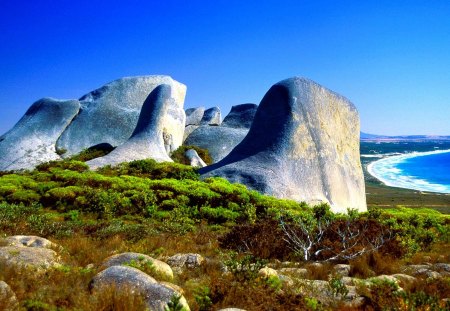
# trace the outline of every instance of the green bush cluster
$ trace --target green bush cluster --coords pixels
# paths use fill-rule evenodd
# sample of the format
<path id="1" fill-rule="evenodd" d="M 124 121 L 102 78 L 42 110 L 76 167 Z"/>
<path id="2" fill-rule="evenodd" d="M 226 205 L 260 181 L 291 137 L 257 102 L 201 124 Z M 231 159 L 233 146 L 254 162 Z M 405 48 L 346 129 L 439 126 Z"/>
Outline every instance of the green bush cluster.
<path id="1" fill-rule="evenodd" d="M 264 217 L 282 209 L 287 209 L 293 212 L 304 210 L 307 206 L 292 201 L 280 200 L 249 190 L 244 185 L 232 184 L 223 178 L 211 178 L 201 181 L 197 172 L 194 168 L 177 163 L 158 163 L 152 160 L 141 160 L 122 164 L 116 167 L 106 167 L 96 172 L 89 170 L 85 163 L 74 160 L 51 162 L 40 165 L 35 171 L 18 174 L 8 174 L 0 177 L 0 201 L 11 203 L 28 205 L 34 203 L 41 203 L 43 207 L 65 212 L 73 210 L 95 214 L 102 218 L 112 218 L 124 215 L 136 215 L 158 219 L 167 225 L 171 222 L 181 223 L 188 227 L 203 219 L 212 224 L 221 224 L 229 222 L 254 222 L 257 218 Z"/>

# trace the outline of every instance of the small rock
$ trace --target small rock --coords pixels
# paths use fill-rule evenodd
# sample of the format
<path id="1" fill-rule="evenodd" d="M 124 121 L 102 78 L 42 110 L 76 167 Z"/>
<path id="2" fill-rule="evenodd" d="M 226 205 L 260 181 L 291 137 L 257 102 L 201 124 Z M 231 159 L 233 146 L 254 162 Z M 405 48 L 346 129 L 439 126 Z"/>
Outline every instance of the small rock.
<path id="1" fill-rule="evenodd" d="M 5 310 L 11 310 L 11 311 L 20 309 L 19 308 L 19 304 L 16 296 L 8 284 L 3 281 L 0 281 L 0 307 L 2 307 L 4 311 Z"/>
<path id="2" fill-rule="evenodd" d="M 333 273 L 336 274 L 343 276 L 348 276 L 350 272 L 351 266 L 347 264 L 338 264 L 333 267 Z"/>
<path id="3" fill-rule="evenodd" d="M 173 280 L 173 271 L 169 265 L 159 260 L 153 258 L 147 255 L 138 253 L 127 252 L 108 257 L 102 264 L 102 269 L 109 268 L 107 267 L 115 266 L 130 265 L 136 268 L 146 268 L 147 263 L 149 265 L 148 269 L 145 269 L 145 272 L 149 273 L 153 277 L 163 280 Z"/>
<path id="4" fill-rule="evenodd" d="M 133 294 L 143 298 L 148 308 L 153 311 L 164 311 L 167 306 L 167 303 L 171 301 L 172 297 L 180 294 L 177 291 L 165 285 L 159 283 L 153 278 L 141 271 L 132 267 L 122 266 L 111 266 L 95 276 L 91 282 L 90 288 L 94 291 L 99 291 L 112 288 L 117 291 L 122 291 L 127 290 Z M 187 310 L 190 310 L 188 305 L 184 297 L 181 297 L 180 302 Z"/>
<path id="5" fill-rule="evenodd" d="M 391 275 L 398 280 L 399 284 L 402 288 L 408 288 L 412 286 L 417 280 L 415 277 L 405 274 L 393 274 L 395 275 Z"/>
<path id="6" fill-rule="evenodd" d="M 14 268 L 34 268 L 38 270 L 51 268 L 60 266 L 60 259 L 56 252 L 50 249 L 37 247 L 9 246 L 5 247 L 0 247 L 0 259 L 6 267 Z"/>
<path id="7" fill-rule="evenodd" d="M 434 264 L 433 268 L 439 272 L 450 272 L 450 264 L 446 263 L 437 263 L 435 264 Z"/>
<path id="8" fill-rule="evenodd" d="M 280 274 L 278 274 L 278 277 L 279 279 L 285 286 L 290 287 L 294 286 L 294 282 L 292 278 L 288 276 Z"/>
<path id="9" fill-rule="evenodd" d="M 216 126 L 220 125 L 222 121 L 221 118 L 221 112 L 219 108 L 217 107 L 213 107 L 204 111 L 204 114 L 201 120 L 200 125 L 211 125 Z"/>
<path id="10" fill-rule="evenodd" d="M 258 272 L 258 275 L 264 278 L 267 278 L 275 276 L 275 277 L 279 275 L 278 274 L 276 270 L 268 267 L 263 267 L 265 268 L 261 268 Z"/>
<path id="11" fill-rule="evenodd" d="M 192 167 L 204 167 L 208 165 L 201 159 L 196 150 L 192 149 L 190 149 L 185 152 L 185 156 L 188 158 Z"/>
<path id="12" fill-rule="evenodd" d="M 287 274 L 294 276 L 298 278 L 305 278 L 308 274 L 308 270 L 304 268 L 282 268 L 278 270 L 278 271 L 282 273 Z"/>
<path id="13" fill-rule="evenodd" d="M 180 253 L 181 254 L 176 254 L 167 259 L 167 263 L 173 268 L 177 268 L 179 269 L 184 268 L 188 268 L 190 269 L 198 267 L 203 263 L 205 259 L 199 254 L 192 253 L 188 253 L 184 254 Z"/>

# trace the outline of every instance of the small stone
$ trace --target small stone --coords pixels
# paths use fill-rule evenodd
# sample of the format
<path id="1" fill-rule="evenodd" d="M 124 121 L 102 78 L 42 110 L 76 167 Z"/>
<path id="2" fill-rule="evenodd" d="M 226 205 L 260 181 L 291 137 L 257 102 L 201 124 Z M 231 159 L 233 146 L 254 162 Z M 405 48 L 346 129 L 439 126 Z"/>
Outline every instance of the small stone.
<path id="1" fill-rule="evenodd" d="M 192 149 L 190 149 L 185 152 L 185 156 L 188 158 L 192 167 L 204 167 L 208 165 L 201 159 L 196 150 Z"/>
<path id="2" fill-rule="evenodd" d="M 274 277 L 278 276 L 278 274 L 276 270 L 268 267 L 263 267 L 265 268 L 261 268 L 258 272 L 258 275 L 264 278 Z"/>
<path id="3" fill-rule="evenodd" d="M 191 253 L 180 253 L 172 256 L 168 258 L 167 262 L 170 267 L 175 268 L 190 268 L 188 269 L 196 268 L 200 266 L 201 266 L 205 259 L 199 254 Z"/>
<path id="4" fill-rule="evenodd" d="M 351 268 L 351 266 L 347 264 L 338 264 L 333 267 L 333 273 L 342 276 L 348 276 L 350 272 Z"/>

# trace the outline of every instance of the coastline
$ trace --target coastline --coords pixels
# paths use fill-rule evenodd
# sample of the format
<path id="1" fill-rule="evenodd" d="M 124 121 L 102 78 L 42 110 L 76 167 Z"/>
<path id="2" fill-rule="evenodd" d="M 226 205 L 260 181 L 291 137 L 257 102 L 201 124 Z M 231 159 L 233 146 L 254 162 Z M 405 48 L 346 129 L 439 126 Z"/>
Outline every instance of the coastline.
<path id="1" fill-rule="evenodd" d="M 417 157 L 433 155 L 435 154 L 450 153 L 450 149 L 438 150 L 422 152 L 414 152 L 403 154 L 399 154 L 388 156 L 372 162 L 367 165 L 367 172 L 372 176 L 381 182 L 384 186 L 421 191 L 450 195 L 450 186 L 446 185 L 436 184 L 428 182 L 427 180 L 401 174 L 401 171 L 395 167 L 397 165 L 408 159 Z M 366 155 L 360 155 L 363 157 Z"/>

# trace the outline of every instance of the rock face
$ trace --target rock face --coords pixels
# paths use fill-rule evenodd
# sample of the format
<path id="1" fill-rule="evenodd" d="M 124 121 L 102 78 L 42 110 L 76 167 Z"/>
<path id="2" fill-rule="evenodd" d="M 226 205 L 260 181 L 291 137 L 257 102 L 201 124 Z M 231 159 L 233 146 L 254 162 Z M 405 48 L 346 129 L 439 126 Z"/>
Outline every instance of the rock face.
<path id="1" fill-rule="evenodd" d="M 14 127 L 8 132 L 0 137 L 0 170 L 11 170 L 30 169 L 43 162 L 60 159 L 60 156 L 56 153 L 55 144 L 60 136 L 78 112 L 80 108 L 80 103 L 76 100 L 63 101 L 50 98 L 44 98 L 34 103 Z"/>
<path id="2" fill-rule="evenodd" d="M 114 165 L 125 162 L 150 158 L 160 162 L 168 161 L 173 162 L 168 154 L 179 146 L 182 139 L 184 128 L 184 110 L 177 108 L 178 106 L 174 99 L 171 86 L 164 84 L 155 88 L 146 99 L 142 108 L 136 128 L 129 139 L 123 144 L 119 146 L 106 156 L 88 161 L 87 164 L 93 169 L 107 165 Z"/>
<path id="3" fill-rule="evenodd" d="M 192 132 L 187 138 L 184 143 L 184 145 L 192 145 L 208 150 L 213 162 L 217 162 L 224 158 L 235 146 L 241 142 L 248 132 L 248 129 L 237 129 L 219 126 L 201 126 Z"/>
<path id="4" fill-rule="evenodd" d="M 186 145 L 192 145 L 208 150 L 213 162 L 217 162 L 223 159 L 236 145 L 240 143 L 247 134 L 253 120 L 257 107 L 255 104 L 243 104 L 239 105 L 233 106 L 230 112 L 223 121 L 220 126 L 209 126 L 205 125 L 200 127 L 193 125 L 186 127 L 185 133 L 186 139 L 184 143 Z"/>
<path id="5" fill-rule="evenodd" d="M 180 124 L 183 123 L 180 130 L 174 131 L 178 135 L 172 137 L 174 146 L 180 146 L 183 138 L 184 118 L 184 112 L 177 111 L 182 108 L 187 87 L 167 76 L 143 76 L 141 77 L 127 77 L 112 82 L 80 98 L 81 111 L 56 143 L 58 148 L 67 150 L 67 155 L 71 155 L 98 144 L 107 143 L 115 147 L 124 143 L 131 135 L 136 127 L 142 106 L 149 94 L 159 85 L 166 84 L 171 86 L 174 105 L 169 110 L 168 114 Z"/>
<path id="6" fill-rule="evenodd" d="M 256 112 L 259 105 L 249 103 L 247 104 L 236 105 L 232 107 L 230 112 L 224 119 L 221 125 L 226 127 L 237 128 L 242 128 L 249 129 L 252 123 Z"/>
<path id="7" fill-rule="evenodd" d="M 281 198 L 287 198 L 314 204 L 321 202 L 329 203 L 334 212 L 344 212 L 349 208 L 366 211 L 365 188 L 359 153 L 359 116 L 353 104 L 343 97 L 307 79 L 295 77 L 277 83 L 266 93 L 259 106 L 248 134 L 241 143 L 234 148 L 231 153 L 218 163 L 199 170 L 202 176 L 221 176 L 233 182 L 242 183 L 255 190 Z"/>
<path id="8" fill-rule="evenodd" d="M 156 311 L 164 311 L 167 306 L 167 303 L 171 301 L 172 297 L 180 294 L 173 289 L 165 285 L 159 283 L 154 279 L 143 272 L 135 268 L 123 266 L 113 266 L 104 270 L 95 276 L 91 283 L 92 290 L 97 291 L 107 289 L 113 287 L 115 291 L 123 291 L 127 290 L 134 295 L 137 295 L 143 298 L 149 310 Z M 186 310 L 190 310 L 188 305 L 184 297 L 181 297 L 180 302 Z"/>
<path id="9" fill-rule="evenodd" d="M 185 114 L 186 112 L 186 126 L 193 125 L 199 125 L 203 117 L 205 112 L 205 108 L 203 107 L 200 107 L 196 108 L 192 108 L 186 109 Z"/>
<path id="10" fill-rule="evenodd" d="M 219 108 L 217 107 L 213 107 L 204 111 L 203 117 L 202 118 L 200 122 L 200 125 L 211 125 L 216 126 L 220 125 L 222 121 L 221 118 L 221 112 Z"/>

